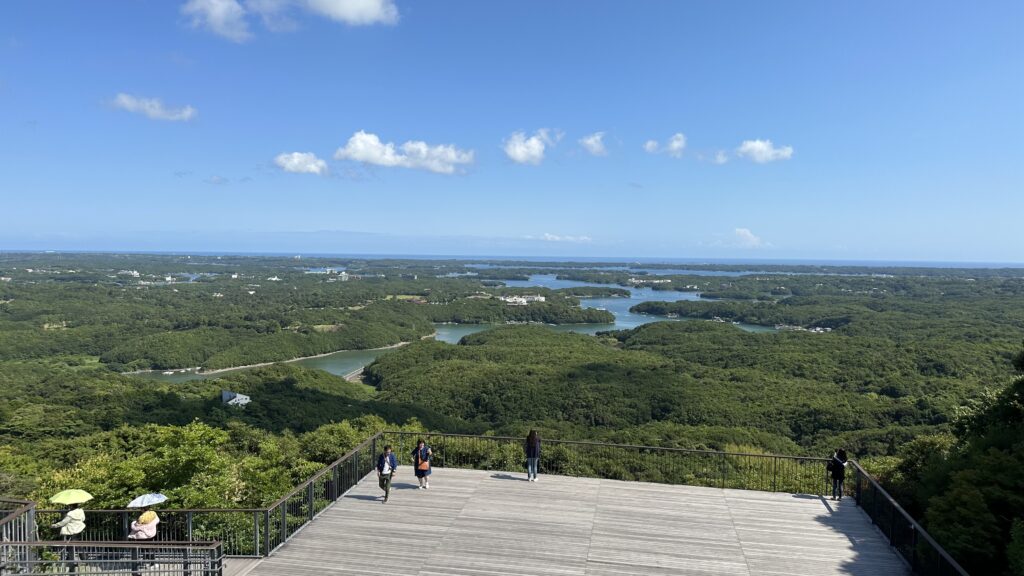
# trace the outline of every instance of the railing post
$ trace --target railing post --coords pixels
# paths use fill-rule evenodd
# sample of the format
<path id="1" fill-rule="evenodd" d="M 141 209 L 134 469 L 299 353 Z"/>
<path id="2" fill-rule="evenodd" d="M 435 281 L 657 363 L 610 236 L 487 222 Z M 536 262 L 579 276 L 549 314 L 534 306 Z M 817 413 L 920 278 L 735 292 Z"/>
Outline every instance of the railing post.
<path id="1" fill-rule="evenodd" d="M 719 460 L 721 461 L 720 465 L 721 483 L 721 488 L 724 489 L 726 485 L 726 467 L 725 454 L 720 452 Z"/>
<path id="2" fill-rule="evenodd" d="M 186 511 L 186 541 L 193 541 L 193 511 Z"/>
<path id="3" fill-rule="evenodd" d="M 253 533 L 253 543 L 254 545 L 253 554 L 258 556 L 259 554 L 260 535 L 259 530 L 260 520 L 258 511 L 252 511 L 254 535 Z"/>
<path id="4" fill-rule="evenodd" d="M 911 532 L 911 549 L 910 553 L 911 559 L 911 567 L 913 572 L 917 573 L 919 570 L 919 565 L 917 548 L 918 540 L 918 534 L 915 527 L 912 523 L 910 526 Z"/>
<path id="5" fill-rule="evenodd" d="M 861 504 L 862 476 L 859 466 L 855 469 L 856 473 L 855 498 L 856 505 L 860 508 Z"/>
<path id="6" fill-rule="evenodd" d="M 222 572 L 222 554 L 218 545 L 210 549 L 210 569 L 209 574 L 212 576 L 221 576 Z"/>
<path id="7" fill-rule="evenodd" d="M 130 556 L 132 563 L 132 576 L 141 576 L 141 567 L 139 561 L 139 548 L 133 546 L 131 549 Z"/>
<path id="8" fill-rule="evenodd" d="M 130 532 L 130 528 L 129 517 L 127 512 L 121 511 L 119 515 L 121 527 L 121 533 L 118 539 L 126 539 Z"/>
<path id="9" fill-rule="evenodd" d="M 316 479 L 309 482 L 307 487 L 306 496 L 308 503 L 308 517 L 309 521 L 312 521 L 315 515 L 315 485 Z"/>
<path id="10" fill-rule="evenodd" d="M 281 505 L 281 520 L 280 537 L 281 535 L 280 543 L 283 544 L 287 541 L 287 514 L 288 500 L 286 499 Z"/>
<path id="11" fill-rule="evenodd" d="M 772 465 L 773 470 L 772 477 L 771 491 L 775 492 L 777 488 L 777 471 L 778 457 L 774 455 L 772 459 L 773 467 Z"/>
<path id="12" fill-rule="evenodd" d="M 265 545 L 262 556 L 269 556 L 271 549 L 271 541 L 270 518 L 271 511 L 269 508 L 264 511 L 264 541 Z"/>

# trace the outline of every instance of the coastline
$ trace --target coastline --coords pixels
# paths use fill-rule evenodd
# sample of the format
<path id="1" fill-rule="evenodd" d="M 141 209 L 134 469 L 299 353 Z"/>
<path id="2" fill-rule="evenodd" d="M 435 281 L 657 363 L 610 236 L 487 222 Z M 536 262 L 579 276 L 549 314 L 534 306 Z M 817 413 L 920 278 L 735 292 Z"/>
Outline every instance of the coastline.
<path id="1" fill-rule="evenodd" d="M 298 361 L 323 357 L 328 356 L 342 352 L 353 352 L 376 351 L 392 349 L 400 347 L 408 344 L 411 342 L 404 341 L 391 345 L 382 347 L 365 349 L 345 349 L 314 355 L 294 358 L 285 360 L 271 361 L 253 364 L 207 370 L 203 370 L 185 369 L 186 373 L 204 375 L 209 375 L 238 370 L 242 370 L 267 366 L 279 363 L 290 363 Z M 154 373 L 161 373 L 165 371 L 161 369 L 153 369 L 149 370 L 140 370 L 129 372 L 123 372 L 122 375 L 136 375 Z M 183 369 L 179 368 L 177 369 L 171 369 L 176 373 L 180 373 Z M 365 368 L 361 366 L 360 371 Z"/>

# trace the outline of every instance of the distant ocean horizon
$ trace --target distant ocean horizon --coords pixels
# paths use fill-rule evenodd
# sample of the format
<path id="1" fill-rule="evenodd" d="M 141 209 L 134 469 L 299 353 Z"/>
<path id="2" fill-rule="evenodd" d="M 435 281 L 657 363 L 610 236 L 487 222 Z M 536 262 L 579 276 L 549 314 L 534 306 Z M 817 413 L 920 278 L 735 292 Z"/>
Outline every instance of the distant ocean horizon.
<path id="1" fill-rule="evenodd" d="M 680 258 L 660 257 L 537 256 L 507 255 L 363 253 L 228 251 L 77 250 L 0 250 L 0 258 L 5 254 L 123 254 L 183 256 L 299 257 L 304 258 L 341 258 L 419 260 L 498 261 L 555 263 L 564 262 L 630 265 L 634 264 L 705 265 L 731 265 L 754 264 L 759 265 L 897 267 L 982 269 L 999 268 L 1024 268 L 1024 262 L 944 261 L 912 260 L 812 259 L 786 258 L 702 258 L 696 257 Z"/>

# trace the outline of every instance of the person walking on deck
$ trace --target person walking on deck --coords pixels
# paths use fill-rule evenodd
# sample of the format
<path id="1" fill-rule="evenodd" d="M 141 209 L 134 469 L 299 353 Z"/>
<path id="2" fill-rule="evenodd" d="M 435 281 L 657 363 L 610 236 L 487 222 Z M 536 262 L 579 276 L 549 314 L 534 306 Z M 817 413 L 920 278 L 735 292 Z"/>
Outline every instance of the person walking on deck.
<path id="1" fill-rule="evenodd" d="M 398 466 L 396 457 L 390 445 L 386 445 L 382 454 L 378 457 L 377 470 L 380 488 L 384 491 L 384 495 L 382 503 L 386 503 L 389 498 L 392 480 Z"/>
<path id="2" fill-rule="evenodd" d="M 413 462 L 415 469 L 415 474 L 419 483 L 419 489 L 429 489 L 429 477 L 431 473 L 431 467 L 432 451 L 422 438 L 417 441 L 417 447 L 412 451 Z"/>
<path id="3" fill-rule="evenodd" d="M 527 465 L 527 480 L 533 482 L 537 482 L 537 474 L 541 450 L 541 440 L 537 432 L 531 429 L 525 440 L 524 449 Z"/>
<path id="4" fill-rule="evenodd" d="M 847 453 L 844 449 L 840 448 L 834 452 L 829 464 L 829 469 L 832 479 L 832 500 L 841 500 L 843 496 L 845 475 L 845 469 L 847 465 L 848 459 Z"/>

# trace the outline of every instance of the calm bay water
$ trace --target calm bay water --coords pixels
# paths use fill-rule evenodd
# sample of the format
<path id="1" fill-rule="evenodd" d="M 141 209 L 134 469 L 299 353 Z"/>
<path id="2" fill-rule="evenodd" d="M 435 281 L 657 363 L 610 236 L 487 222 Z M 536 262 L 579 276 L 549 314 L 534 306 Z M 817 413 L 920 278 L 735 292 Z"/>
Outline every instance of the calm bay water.
<path id="1" fill-rule="evenodd" d="M 613 324 L 584 324 L 549 326 L 553 331 L 592 334 L 602 331 L 631 329 L 646 323 L 667 320 L 660 317 L 631 313 L 628 308 L 645 301 L 660 301 L 699 300 L 699 294 L 692 292 L 656 291 L 650 288 L 628 288 L 631 297 L 599 298 L 581 299 L 581 306 L 608 310 L 616 317 Z M 293 363 L 308 368 L 322 369 L 332 374 L 344 376 L 360 369 L 382 355 L 394 349 L 366 350 L 342 351 L 318 357 L 297 360 Z M 555 275 L 534 275 L 527 281 L 504 281 L 508 287 L 525 288 L 540 287 L 554 289 L 588 286 L 608 287 L 609 285 L 556 279 Z M 435 338 L 440 341 L 455 344 L 464 336 L 496 327 L 490 324 L 437 324 Z M 213 374 L 147 372 L 140 375 L 145 377 L 168 382 L 180 382 L 197 379 L 219 377 L 245 369 L 240 368 Z M 739 328 L 751 332 L 775 332 L 774 328 L 761 326 L 738 324 Z M 683 319 L 669 319 L 677 321 L 695 321 Z"/>

